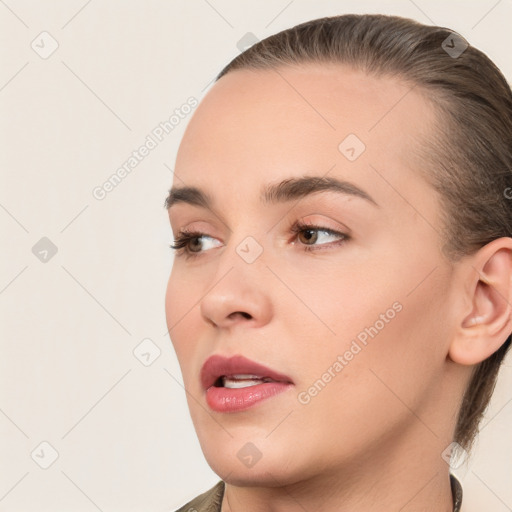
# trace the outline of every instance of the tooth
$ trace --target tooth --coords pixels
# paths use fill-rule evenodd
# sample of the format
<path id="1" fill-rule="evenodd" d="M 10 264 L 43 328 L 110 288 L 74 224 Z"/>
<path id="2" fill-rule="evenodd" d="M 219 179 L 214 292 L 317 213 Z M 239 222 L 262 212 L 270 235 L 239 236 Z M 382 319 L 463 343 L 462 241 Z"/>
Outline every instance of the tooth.
<path id="1" fill-rule="evenodd" d="M 222 382 L 223 386 L 227 388 L 234 389 L 243 388 L 258 385 L 266 381 L 259 377 L 251 375 L 246 376 L 245 374 L 243 379 L 241 375 L 231 377 L 223 377 Z"/>

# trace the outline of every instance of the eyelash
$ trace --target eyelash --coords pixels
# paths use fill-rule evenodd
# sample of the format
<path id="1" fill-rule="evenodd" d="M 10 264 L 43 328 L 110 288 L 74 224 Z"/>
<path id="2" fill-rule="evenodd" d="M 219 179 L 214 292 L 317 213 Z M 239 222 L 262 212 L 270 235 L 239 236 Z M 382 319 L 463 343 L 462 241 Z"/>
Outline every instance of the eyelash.
<path id="1" fill-rule="evenodd" d="M 291 226 L 290 231 L 297 235 L 304 231 L 315 231 L 327 233 L 330 235 L 339 236 L 341 239 L 335 242 L 324 244 L 320 244 L 319 246 L 303 244 L 306 252 L 321 250 L 325 249 L 324 245 L 331 247 L 340 245 L 351 239 L 347 234 L 320 226 L 300 222 L 296 222 Z M 200 255 L 204 251 L 196 252 L 190 252 L 187 248 L 189 243 L 194 239 L 210 235 L 196 231 L 189 231 L 185 229 L 180 231 L 173 244 L 169 246 L 179 256 L 183 254 L 188 258 L 194 258 Z"/>

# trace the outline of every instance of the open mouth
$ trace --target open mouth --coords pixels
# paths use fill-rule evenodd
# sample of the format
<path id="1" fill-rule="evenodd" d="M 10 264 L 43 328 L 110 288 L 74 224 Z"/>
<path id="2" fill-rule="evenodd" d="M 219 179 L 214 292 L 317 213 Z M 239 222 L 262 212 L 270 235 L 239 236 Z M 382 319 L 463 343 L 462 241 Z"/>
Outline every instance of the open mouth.
<path id="1" fill-rule="evenodd" d="M 217 412 L 238 412 L 249 408 L 290 388 L 294 385 L 290 378 L 260 364 L 250 360 L 240 355 L 229 357 L 214 355 L 207 359 L 202 367 L 200 377 L 206 396 L 206 401 L 210 408 Z"/>

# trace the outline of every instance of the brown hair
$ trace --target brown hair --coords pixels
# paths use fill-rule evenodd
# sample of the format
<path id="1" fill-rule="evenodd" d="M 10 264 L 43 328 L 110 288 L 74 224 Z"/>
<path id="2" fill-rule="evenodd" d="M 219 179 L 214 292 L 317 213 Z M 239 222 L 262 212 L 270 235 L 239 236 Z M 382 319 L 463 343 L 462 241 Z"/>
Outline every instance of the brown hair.
<path id="1" fill-rule="evenodd" d="M 415 87 L 433 106 L 437 121 L 435 133 L 421 144 L 418 153 L 426 178 L 445 200 L 442 207 L 443 225 L 442 239 L 444 252 L 448 259 L 454 262 L 497 238 L 512 236 L 512 211 L 510 203 L 512 186 L 512 91 L 502 73 L 484 53 L 468 44 L 462 37 L 447 28 L 425 25 L 399 16 L 350 14 L 313 20 L 280 32 L 256 43 L 231 61 L 217 76 L 217 80 L 229 72 L 239 69 L 272 69 L 277 67 L 313 63 L 343 63 L 371 74 L 396 76 Z M 470 450 L 493 392 L 500 366 L 511 344 L 510 335 L 499 350 L 475 367 L 468 386 L 462 398 L 454 438 L 465 450 Z"/>

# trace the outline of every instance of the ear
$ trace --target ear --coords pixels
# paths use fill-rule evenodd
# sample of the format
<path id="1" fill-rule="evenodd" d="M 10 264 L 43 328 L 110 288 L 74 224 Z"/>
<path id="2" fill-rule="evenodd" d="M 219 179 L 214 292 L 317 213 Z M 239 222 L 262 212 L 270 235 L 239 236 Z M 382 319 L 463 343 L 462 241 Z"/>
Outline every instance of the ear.
<path id="1" fill-rule="evenodd" d="M 491 241 L 469 258 L 463 277 L 465 279 L 464 292 L 468 294 L 468 306 L 463 314 L 449 348 L 449 356 L 454 362 L 464 365 L 475 365 L 486 359 L 499 349 L 512 332 L 512 238 L 504 237 Z"/>

